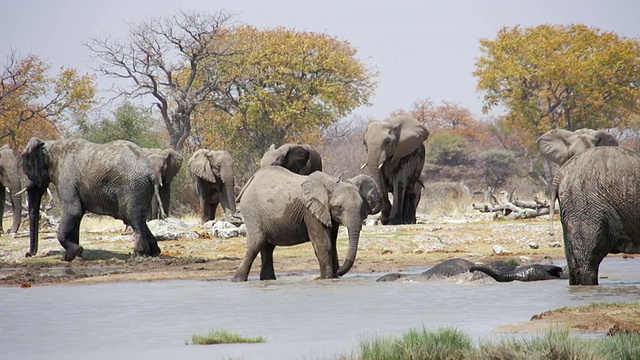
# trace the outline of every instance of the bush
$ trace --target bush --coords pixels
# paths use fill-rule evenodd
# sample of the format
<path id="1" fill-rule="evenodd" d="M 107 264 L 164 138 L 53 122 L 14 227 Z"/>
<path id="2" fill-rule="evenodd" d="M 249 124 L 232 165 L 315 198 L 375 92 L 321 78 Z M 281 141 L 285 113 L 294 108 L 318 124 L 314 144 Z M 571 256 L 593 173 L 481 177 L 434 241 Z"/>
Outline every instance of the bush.
<path id="1" fill-rule="evenodd" d="M 515 169 L 516 159 L 513 152 L 506 150 L 491 149 L 483 153 L 480 155 L 482 167 L 483 175 L 486 185 L 497 189 L 498 188 L 505 184 L 509 177 L 513 176 L 516 172 Z"/>
<path id="2" fill-rule="evenodd" d="M 467 142 L 463 139 L 454 135 L 445 133 L 437 136 L 430 140 L 428 144 L 426 156 L 426 161 L 431 164 L 452 166 L 469 164 L 471 161 L 468 151 Z"/>

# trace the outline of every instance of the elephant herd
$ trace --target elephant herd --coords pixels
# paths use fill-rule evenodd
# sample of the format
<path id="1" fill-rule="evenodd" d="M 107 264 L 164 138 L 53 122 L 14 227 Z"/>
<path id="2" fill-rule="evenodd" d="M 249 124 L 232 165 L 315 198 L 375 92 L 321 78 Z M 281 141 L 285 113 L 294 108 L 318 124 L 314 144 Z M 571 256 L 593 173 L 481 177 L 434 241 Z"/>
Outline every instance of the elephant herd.
<path id="1" fill-rule="evenodd" d="M 229 152 L 199 149 L 188 159 L 187 168 L 199 198 L 202 222 L 214 219 L 219 203 L 227 214 L 236 214 L 238 204 L 247 229 L 247 250 L 232 280 L 246 282 L 253 260 L 261 254 L 260 280 L 274 279 L 273 254 L 275 247 L 311 242 L 319 262 L 321 278 L 339 277 L 348 272 L 355 260 L 363 220 L 369 215 L 379 213 L 382 224 L 407 224 L 416 222 L 416 211 L 423 185 L 420 179 L 425 158 L 425 142 L 430 134 L 419 121 L 409 116 L 399 116 L 369 124 L 363 139 L 368 154 L 361 174 L 347 180 L 339 179 L 322 172 L 322 157 L 308 145 L 288 144 L 268 149 L 261 160 L 261 167 L 247 182 L 236 199 L 234 192 L 233 160 Z M 83 249 L 79 244 L 80 221 L 86 212 L 111 216 L 122 221 L 133 229 L 136 255 L 158 256 L 161 252 L 156 239 L 147 226 L 147 220 L 167 217 L 169 211 L 171 182 L 182 166 L 182 156 L 174 149 L 143 149 L 128 141 L 119 140 L 104 144 L 96 144 L 80 139 L 45 141 L 32 137 L 22 153 L 22 168 L 28 179 L 27 187 L 21 191 L 17 161 L 7 145 L 0 148 L 0 185 L 9 190 L 14 216 L 10 231 L 17 232 L 21 218 L 20 193 L 27 192 L 30 227 L 29 257 L 37 253 L 41 199 L 51 183 L 55 185 L 62 210 L 57 236 L 65 252 L 64 260 L 70 261 L 82 254 Z M 537 139 L 538 149 L 548 161 L 560 165 L 552 184 L 550 220 L 552 224 L 554 203 L 558 199 L 570 285 L 598 285 L 598 265 L 608 253 L 640 253 L 640 153 L 618 146 L 617 139 L 605 131 L 583 129 L 573 132 L 556 128 Z M 344 262 L 340 265 L 336 248 L 339 225 L 348 229 L 349 248 Z M 0 212 L 4 211 L 5 191 L 0 191 Z"/>

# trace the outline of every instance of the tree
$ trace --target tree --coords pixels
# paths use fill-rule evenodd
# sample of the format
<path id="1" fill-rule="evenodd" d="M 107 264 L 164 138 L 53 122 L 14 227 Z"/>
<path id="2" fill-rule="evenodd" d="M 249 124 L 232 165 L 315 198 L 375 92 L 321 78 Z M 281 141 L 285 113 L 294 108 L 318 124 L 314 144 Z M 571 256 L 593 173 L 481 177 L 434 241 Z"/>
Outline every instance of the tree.
<path id="1" fill-rule="evenodd" d="M 625 128 L 639 125 L 636 115 L 640 112 L 640 43 L 635 39 L 627 39 L 610 32 L 605 32 L 582 25 L 542 25 L 531 28 L 506 27 L 499 30 L 495 40 L 484 39 L 480 41 L 481 56 L 477 62 L 474 75 L 478 77 L 478 90 L 484 92 L 484 112 L 498 105 L 504 106 L 508 112 L 504 120 L 514 128 L 527 134 L 530 146 L 534 144 L 536 138 L 547 131 L 556 128 L 575 130 L 583 127 L 594 128 Z"/>
<path id="2" fill-rule="evenodd" d="M 50 75 L 50 66 L 34 55 L 20 56 L 15 52 L 11 52 L 8 56 L 0 71 L 0 139 L 8 142 L 13 149 L 19 149 L 23 147 L 31 136 L 37 136 L 47 138 L 55 138 L 65 130 L 64 122 L 72 114 L 77 116 L 87 112 L 95 102 L 95 86 L 93 77 L 88 75 L 80 76 L 74 68 L 62 68 L 57 75 Z"/>
<path id="3" fill-rule="evenodd" d="M 232 53 L 224 46 L 214 46 L 224 32 L 225 26 L 233 17 L 223 12 L 213 14 L 180 12 L 166 19 L 156 18 L 129 27 L 129 41 L 120 41 L 105 37 L 91 39 L 86 45 L 103 63 L 97 70 L 108 76 L 129 81 L 132 87 L 128 89 L 118 88 L 116 93 L 129 97 L 151 97 L 160 113 L 168 131 L 171 146 L 180 152 L 191 130 L 191 116 L 202 103 L 220 91 L 218 68 Z"/>
<path id="4" fill-rule="evenodd" d="M 375 88 L 372 78 L 378 74 L 368 69 L 356 56 L 357 50 L 349 43 L 325 34 L 309 32 L 300 32 L 283 28 L 260 30 L 250 26 L 239 26 L 224 34 L 224 40 L 213 44 L 233 50 L 234 55 L 217 67 L 218 75 L 225 83 L 224 97 L 211 102 L 206 111 L 200 111 L 194 122 L 195 141 L 201 146 L 229 150 L 240 164 L 254 165 L 266 149 L 272 144 L 280 145 L 285 142 L 303 142 L 317 144 L 323 140 L 322 131 L 348 114 L 355 108 L 367 103 Z"/>
<path id="5" fill-rule="evenodd" d="M 113 119 L 104 118 L 95 123 L 89 123 L 85 121 L 80 121 L 80 126 L 81 136 L 85 139 L 97 143 L 104 143 L 115 140 L 126 140 L 131 141 L 142 147 L 149 148 L 164 148 L 166 145 L 159 132 L 153 130 L 156 126 L 156 121 L 149 110 L 134 105 L 126 101 L 116 109 L 113 114 Z"/>

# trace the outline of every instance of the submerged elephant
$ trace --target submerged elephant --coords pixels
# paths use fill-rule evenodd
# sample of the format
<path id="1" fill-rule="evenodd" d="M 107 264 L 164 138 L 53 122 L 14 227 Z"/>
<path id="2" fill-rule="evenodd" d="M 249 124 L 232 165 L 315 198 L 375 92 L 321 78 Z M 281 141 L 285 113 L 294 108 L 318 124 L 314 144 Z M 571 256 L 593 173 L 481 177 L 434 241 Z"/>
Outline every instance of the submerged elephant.
<path id="1" fill-rule="evenodd" d="M 162 203 L 162 208 L 166 216 L 170 215 L 171 182 L 181 169 L 183 158 L 176 150 L 169 148 L 165 149 L 153 148 L 142 148 L 148 157 L 155 172 L 160 180 L 160 185 L 159 192 Z M 153 199 L 151 205 L 149 219 L 160 219 L 161 211 L 158 202 Z"/>
<path id="2" fill-rule="evenodd" d="M 568 277 L 566 273 L 562 267 L 549 264 L 532 264 L 520 266 L 499 264 L 501 265 L 492 265 L 478 264 L 470 267 L 469 271 L 476 272 L 483 272 L 499 282 L 523 281 L 523 282 L 547 280 L 562 279 L 567 279 Z"/>
<path id="3" fill-rule="evenodd" d="M 136 239 L 135 250 L 137 254 L 156 256 L 161 252 L 156 239 L 147 226 L 146 219 L 153 196 L 159 201 L 159 181 L 146 155 L 141 148 L 131 142 L 119 140 L 104 144 L 95 144 L 82 139 L 44 141 L 37 138 L 31 138 L 22 153 L 22 167 L 29 180 L 27 191 L 29 206 L 30 232 L 30 249 L 26 256 L 34 256 L 37 251 L 41 199 L 51 182 L 55 185 L 62 210 L 57 236 L 60 243 L 66 251 L 64 258 L 68 262 L 78 256 L 82 256 L 83 249 L 79 244 L 79 235 L 80 223 L 84 214 L 90 212 L 101 215 L 109 215 L 132 227 Z"/>
<path id="4" fill-rule="evenodd" d="M 17 160 L 12 149 L 7 145 L 3 145 L 0 149 L 0 216 L 4 214 L 5 204 L 7 189 L 9 193 L 12 210 L 12 225 L 8 232 L 13 233 L 17 232 L 21 224 L 22 216 L 22 204 L 21 187 L 20 174 L 23 172 L 19 169 Z M 0 233 L 4 232 L 2 219 L 0 218 Z"/>
<path id="5" fill-rule="evenodd" d="M 459 258 L 452 259 L 449 259 L 419 274 L 407 274 L 393 273 L 382 276 L 375 281 L 380 282 L 386 282 L 395 281 L 401 278 L 403 278 L 408 281 L 425 281 L 437 278 L 442 279 L 469 273 L 469 269 L 474 265 L 474 263 L 465 259 Z"/>
<path id="6" fill-rule="evenodd" d="M 550 207 L 550 225 L 552 231 L 553 221 L 553 205 L 557 197 L 559 204 L 566 258 L 568 263 L 570 285 L 598 285 L 599 264 L 610 253 L 640 254 L 640 221 L 638 215 L 640 211 L 640 153 L 623 147 L 596 147 L 585 151 L 566 162 L 558 171 L 553 180 Z"/>
<path id="7" fill-rule="evenodd" d="M 364 138 L 364 143 L 367 150 L 367 161 L 362 167 L 363 173 L 369 175 L 375 180 L 383 195 L 383 203 L 380 218 L 381 224 L 408 224 L 416 222 L 416 211 L 420 198 L 419 193 L 421 189 L 420 176 L 424 165 L 425 155 L 424 143 L 430 134 L 425 127 L 415 118 L 407 116 L 398 116 L 382 121 L 375 121 L 368 124 Z M 393 204 L 389 201 L 388 192 L 393 194 Z"/>
<path id="8" fill-rule="evenodd" d="M 284 144 L 277 148 L 272 144 L 263 156 L 260 163 L 262 167 L 273 165 L 283 167 L 295 173 L 302 175 L 308 175 L 316 171 L 322 171 L 322 159 L 320 155 L 315 149 L 308 145 L 304 144 Z"/>
<path id="9" fill-rule="evenodd" d="M 200 205 L 201 217 L 201 222 L 204 223 L 210 220 L 214 220 L 218 205 L 221 204 L 227 214 L 232 215 L 236 213 L 236 207 L 234 191 L 235 185 L 233 163 L 233 159 L 227 151 L 220 151 L 204 149 L 200 149 L 193 153 L 187 164 L 189 173 L 194 180 Z"/>
<path id="10" fill-rule="evenodd" d="M 276 279 L 273 263 L 273 252 L 276 246 L 289 246 L 311 241 L 319 262 L 321 279 L 334 278 L 343 275 L 349 271 L 355 260 L 363 220 L 370 214 L 376 214 L 380 208 L 380 193 L 373 179 L 365 175 L 359 175 L 347 181 L 343 181 L 321 172 L 315 172 L 308 176 L 299 175 L 278 166 L 268 166 L 258 170 L 243 189 L 240 195 L 240 206 L 247 230 L 247 248 L 246 253 L 232 281 L 246 281 L 253 262 L 260 252 L 261 258 L 260 280 Z M 347 227 L 349 242 L 349 249 L 344 263 L 340 266 L 336 247 L 339 225 Z"/>

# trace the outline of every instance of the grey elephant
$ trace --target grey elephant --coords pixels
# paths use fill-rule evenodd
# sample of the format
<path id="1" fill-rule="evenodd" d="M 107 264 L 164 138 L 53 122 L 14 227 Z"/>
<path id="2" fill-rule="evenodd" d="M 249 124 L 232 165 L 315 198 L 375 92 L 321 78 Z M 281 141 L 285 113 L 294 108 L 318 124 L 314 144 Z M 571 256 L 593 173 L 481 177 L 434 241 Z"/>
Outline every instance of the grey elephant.
<path id="1" fill-rule="evenodd" d="M 469 271 L 476 272 L 481 272 L 487 274 L 498 282 L 503 282 L 520 281 L 524 282 L 548 280 L 563 279 L 568 279 L 567 271 L 561 267 L 550 264 L 530 264 L 521 266 L 501 264 L 476 264 L 470 267 Z"/>
<path id="2" fill-rule="evenodd" d="M 0 149 L 0 216 L 4 214 L 5 204 L 7 189 L 10 197 L 12 212 L 12 225 L 8 232 L 13 233 L 17 232 L 21 224 L 22 214 L 22 203 L 20 174 L 22 173 L 18 166 L 18 162 L 12 149 L 7 145 L 3 145 Z M 4 232 L 2 219 L 0 218 L 0 233 Z"/>
<path id="3" fill-rule="evenodd" d="M 55 186 L 62 209 L 62 214 L 57 233 L 58 240 L 65 250 L 64 260 L 71 261 L 78 256 L 82 256 L 83 249 L 79 244 L 79 233 L 80 223 L 84 214 L 90 212 L 101 215 L 109 215 L 132 227 L 136 239 L 135 250 L 137 254 L 156 256 L 161 252 L 156 239 L 147 226 L 146 219 L 153 195 L 159 200 L 158 188 L 160 183 L 146 155 L 141 148 L 131 142 L 119 140 L 104 144 L 97 144 L 81 139 L 46 141 L 36 138 L 31 138 L 22 153 L 22 163 L 23 169 L 29 180 L 27 191 L 30 226 L 30 249 L 26 256 L 34 256 L 37 251 L 41 198 L 52 182 Z"/>
<path id="4" fill-rule="evenodd" d="M 619 144 L 616 137 L 604 130 L 595 130 L 584 128 L 575 131 L 571 131 L 563 129 L 555 129 L 547 132 L 541 136 L 536 141 L 537 145 L 542 155 L 551 162 L 558 165 L 562 165 L 571 158 L 576 155 L 581 153 L 587 149 L 602 146 L 618 146 Z"/>
<path id="5" fill-rule="evenodd" d="M 288 143 L 276 148 L 273 143 L 260 160 L 261 167 L 273 165 L 283 167 L 295 173 L 302 175 L 308 175 L 316 171 L 322 171 L 322 159 L 319 153 L 311 146 L 304 144 L 294 144 Z"/>
<path id="6" fill-rule="evenodd" d="M 570 285 L 598 285 L 599 264 L 608 253 L 620 253 L 635 254 L 640 253 L 640 153 L 623 147 L 604 146 L 588 149 L 567 161 L 558 171 L 553 180 L 551 198 L 550 227 L 553 220 L 553 205 L 557 197 L 559 204 L 566 258 L 568 263 Z"/>
<path id="7" fill-rule="evenodd" d="M 276 279 L 273 263 L 273 252 L 276 246 L 289 246 L 311 241 L 319 262 L 321 279 L 334 278 L 347 274 L 355 260 L 363 220 L 370 214 L 376 214 L 380 209 L 380 193 L 373 179 L 365 175 L 359 175 L 347 181 L 343 181 L 321 172 L 315 172 L 307 176 L 299 175 L 278 166 L 268 166 L 258 170 L 243 189 L 240 195 L 240 206 L 247 230 L 247 248 L 246 253 L 234 276 L 233 281 L 246 281 L 253 262 L 258 254 L 261 254 L 261 263 L 260 280 Z M 349 239 L 349 249 L 343 265 L 339 264 L 336 243 L 340 224 L 346 227 Z"/>
<path id="8" fill-rule="evenodd" d="M 395 281 L 399 279 L 402 279 L 410 281 L 425 281 L 433 279 L 443 279 L 470 273 L 469 272 L 474 263 L 468 260 L 460 258 L 455 258 L 446 260 L 419 274 L 408 274 L 392 273 L 382 276 L 375 281 L 380 282 L 388 282 Z"/>
<path id="9" fill-rule="evenodd" d="M 188 171 L 195 183 L 197 194 L 199 199 L 202 223 L 215 219 L 216 210 L 220 203 L 228 215 L 236 214 L 236 205 L 234 192 L 235 184 L 233 159 L 228 151 L 220 151 L 204 149 L 200 149 L 193 153 L 187 163 Z"/>
<path id="10" fill-rule="evenodd" d="M 429 132 L 418 120 L 409 116 L 396 116 L 383 121 L 375 121 L 368 124 L 364 138 L 364 143 L 367 150 L 367 161 L 362 167 L 363 173 L 369 175 L 375 180 L 383 195 L 383 203 L 380 218 L 381 224 L 408 224 L 417 222 L 415 214 L 420 200 L 420 192 L 421 188 L 420 177 L 424 165 L 425 155 L 424 141 L 428 138 Z M 389 200 L 388 195 L 389 191 L 393 196 L 393 205 Z"/>
<path id="11" fill-rule="evenodd" d="M 183 157 L 175 150 L 171 148 L 162 149 L 156 148 L 142 148 L 147 155 L 155 172 L 160 180 L 160 186 L 159 190 L 162 208 L 166 216 L 170 215 L 171 182 L 180 170 L 183 162 Z M 160 219 L 161 215 L 160 204 L 154 199 L 152 200 L 150 213 L 148 219 Z"/>

